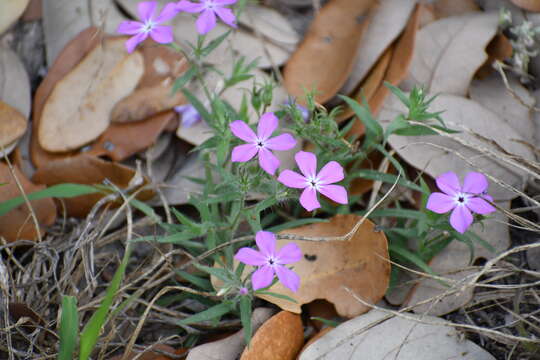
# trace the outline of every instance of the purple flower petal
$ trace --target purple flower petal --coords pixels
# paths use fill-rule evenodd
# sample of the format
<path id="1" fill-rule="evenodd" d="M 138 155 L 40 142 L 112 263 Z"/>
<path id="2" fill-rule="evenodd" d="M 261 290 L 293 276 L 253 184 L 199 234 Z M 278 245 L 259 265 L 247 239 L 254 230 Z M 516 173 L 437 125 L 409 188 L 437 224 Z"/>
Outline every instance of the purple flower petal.
<path id="1" fill-rule="evenodd" d="M 151 19 L 156 9 L 157 5 L 157 1 L 149 1 L 147 2 L 142 2 L 138 3 L 138 10 L 139 18 L 144 22 L 145 22 Z"/>
<path id="2" fill-rule="evenodd" d="M 313 153 L 309 152 L 300 151 L 295 155 L 295 159 L 298 166 L 302 173 L 307 177 L 316 177 L 317 159 Z"/>
<path id="3" fill-rule="evenodd" d="M 232 10 L 228 8 L 222 7 L 218 7 L 214 8 L 215 12 L 223 22 L 230 26 L 234 28 L 237 28 L 236 22 L 236 18 Z"/>
<path id="4" fill-rule="evenodd" d="M 474 194 L 480 194 L 487 190 L 488 186 L 488 182 L 486 177 L 482 174 L 477 172 L 469 172 L 465 177 L 463 186 L 461 191 Z"/>
<path id="5" fill-rule="evenodd" d="M 262 255 L 267 256 L 275 256 L 275 251 L 276 239 L 275 235 L 271 232 L 265 231 L 258 231 L 256 234 L 256 243 Z"/>
<path id="6" fill-rule="evenodd" d="M 331 161 L 325 165 L 318 173 L 317 177 L 322 185 L 335 183 L 340 181 L 344 179 L 344 173 L 343 168 L 340 164 L 335 161 Z"/>
<path id="7" fill-rule="evenodd" d="M 450 218 L 450 223 L 453 228 L 460 233 L 464 233 L 473 222 L 473 217 L 470 211 L 466 207 L 462 205 L 463 206 L 456 206 L 452 212 Z"/>
<path id="8" fill-rule="evenodd" d="M 298 261 L 302 259 L 302 253 L 300 249 L 297 244 L 293 243 L 289 243 L 281 248 L 278 252 L 276 256 L 277 262 L 281 265 L 290 264 Z"/>
<path id="9" fill-rule="evenodd" d="M 253 249 L 246 247 L 242 247 L 237 253 L 234 257 L 237 260 L 248 265 L 257 266 L 261 266 L 267 264 L 266 257 L 261 254 L 260 252 Z"/>
<path id="10" fill-rule="evenodd" d="M 348 204 L 348 197 L 346 189 L 342 186 L 338 185 L 324 185 L 319 187 L 319 192 L 325 196 L 338 203 L 343 204 Z"/>
<path id="11" fill-rule="evenodd" d="M 274 277 L 274 269 L 268 265 L 264 265 L 254 272 L 252 276 L 252 281 L 253 289 L 256 290 L 267 287 L 271 284 Z"/>
<path id="12" fill-rule="evenodd" d="M 136 35 L 127 40 L 125 45 L 128 53 L 132 53 L 139 43 L 143 42 L 148 36 L 148 34 L 146 33 L 140 33 Z"/>
<path id="13" fill-rule="evenodd" d="M 179 11 L 176 3 L 169 3 L 165 5 L 165 6 L 162 10 L 159 16 L 154 20 L 156 23 L 160 23 L 168 21 L 175 17 Z"/>
<path id="14" fill-rule="evenodd" d="M 296 139 L 291 135 L 286 133 L 275 137 L 268 139 L 265 144 L 268 149 L 280 151 L 284 151 L 289 150 L 295 147 L 296 145 Z"/>
<path id="15" fill-rule="evenodd" d="M 239 145 L 233 148 L 231 158 L 232 162 L 246 162 L 250 160 L 257 154 L 258 150 L 258 149 L 255 145 L 251 144 L 242 144 L 244 145 Z"/>
<path id="16" fill-rule="evenodd" d="M 203 10 L 196 22 L 196 27 L 199 34 L 203 35 L 207 33 L 215 27 L 216 23 L 216 17 L 214 11 L 209 9 Z"/>
<path id="17" fill-rule="evenodd" d="M 479 196 L 484 199 L 490 202 L 494 202 L 494 201 L 493 197 L 487 194 L 480 194 Z"/>
<path id="18" fill-rule="evenodd" d="M 285 186 L 293 188 L 305 188 L 307 185 L 307 181 L 305 177 L 293 171 L 289 170 L 285 170 L 280 173 L 280 174 L 278 178 L 278 181 L 285 185 Z"/>
<path id="19" fill-rule="evenodd" d="M 257 138 L 256 134 L 253 131 L 246 123 L 240 120 L 237 120 L 229 124 L 232 133 L 237 137 L 247 142 L 255 142 Z"/>
<path id="20" fill-rule="evenodd" d="M 291 291 L 296 292 L 298 291 L 300 283 L 300 277 L 296 273 L 289 269 L 283 266 L 276 266 L 275 271 L 277 274 L 279 280 L 283 285 L 291 290 Z"/>
<path id="21" fill-rule="evenodd" d="M 280 162 L 278 158 L 269 150 L 265 148 L 261 148 L 259 151 L 259 163 L 262 169 L 271 175 L 274 175 L 276 171 L 279 167 L 280 166 Z"/>
<path id="22" fill-rule="evenodd" d="M 143 27 L 144 26 L 141 22 L 133 21 L 123 21 L 119 26 L 117 30 L 118 33 L 130 35 L 134 35 L 139 33 Z"/>
<path id="23" fill-rule="evenodd" d="M 205 8 L 204 4 L 200 3 L 194 3 L 189 1 L 183 0 L 176 4 L 177 10 L 178 11 L 182 11 L 191 13 L 195 13 L 203 11 Z"/>
<path id="24" fill-rule="evenodd" d="M 426 208 L 436 213 L 441 214 L 445 213 L 451 210 L 456 207 L 457 203 L 454 198 L 448 195 L 438 192 L 433 192 L 429 197 L 427 203 Z"/>
<path id="25" fill-rule="evenodd" d="M 308 211 L 311 211 L 317 208 L 320 208 L 320 204 L 317 198 L 317 193 L 314 188 L 310 187 L 306 187 L 302 193 L 300 197 L 300 202 L 303 207 Z"/>
<path id="26" fill-rule="evenodd" d="M 159 43 L 164 44 L 172 43 L 174 39 L 173 34 L 172 28 L 169 26 L 156 26 L 150 31 L 150 35 L 153 40 Z"/>
<path id="27" fill-rule="evenodd" d="M 237 2 L 237 0 L 214 0 L 214 3 L 222 6 L 229 5 L 233 4 Z"/>
<path id="28" fill-rule="evenodd" d="M 457 175 L 453 172 L 448 172 L 441 175 L 436 178 L 436 182 L 439 189 L 443 192 L 449 195 L 453 195 L 460 191 L 461 187 Z"/>
<path id="29" fill-rule="evenodd" d="M 276 129 L 278 125 L 278 118 L 272 112 L 268 112 L 263 114 L 260 119 L 258 124 L 257 133 L 258 138 L 264 140 L 268 139 Z"/>
<path id="30" fill-rule="evenodd" d="M 174 109 L 181 117 L 181 127 L 191 127 L 196 123 L 201 120 L 201 117 L 197 110 L 190 104 L 175 106 Z"/>
<path id="31" fill-rule="evenodd" d="M 468 199 L 466 203 L 466 207 L 467 207 L 472 211 L 479 214 L 485 215 L 496 211 L 496 208 L 484 200 L 478 197 L 473 197 Z"/>

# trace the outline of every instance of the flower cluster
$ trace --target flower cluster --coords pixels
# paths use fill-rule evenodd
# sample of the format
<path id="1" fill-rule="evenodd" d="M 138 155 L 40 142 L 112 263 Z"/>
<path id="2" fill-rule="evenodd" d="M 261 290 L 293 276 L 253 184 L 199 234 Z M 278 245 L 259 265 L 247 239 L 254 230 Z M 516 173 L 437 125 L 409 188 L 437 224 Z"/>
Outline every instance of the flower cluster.
<path id="1" fill-rule="evenodd" d="M 206 34 L 216 26 L 216 15 L 225 23 L 230 26 L 236 28 L 236 18 L 232 10 L 225 6 L 234 4 L 237 0 L 202 0 L 196 3 L 185 0 L 175 3 L 169 3 L 165 5 L 159 15 L 155 16 L 158 1 L 149 1 L 139 3 L 137 8 L 140 21 L 124 21 L 118 27 L 117 32 L 128 35 L 134 35 L 126 43 L 126 48 L 129 53 L 133 52 L 137 45 L 144 41 L 149 36 L 155 41 L 162 44 L 167 44 L 173 42 L 173 34 L 172 27 L 161 25 L 175 17 L 180 12 L 201 13 L 196 23 L 197 31 L 202 35 Z"/>
<path id="2" fill-rule="evenodd" d="M 300 203 L 308 212 L 321 207 L 317 197 L 317 191 L 334 201 L 341 204 L 348 204 L 347 190 L 342 186 L 333 184 L 344 179 L 343 167 L 335 161 L 329 161 L 317 174 L 317 159 L 314 153 L 301 151 L 295 154 L 295 160 L 302 174 L 289 170 L 282 171 L 277 180 L 286 186 L 292 188 L 304 189 L 300 197 Z M 278 126 L 278 118 L 271 112 L 263 114 L 258 124 L 257 135 L 244 121 L 236 120 L 230 124 L 230 129 L 235 136 L 247 142 L 247 144 L 239 145 L 232 150 L 232 162 L 247 162 L 258 154 L 259 162 L 262 169 L 270 175 L 274 175 L 280 164 L 279 159 L 270 151 L 285 151 L 296 147 L 296 140 L 289 134 L 283 134 L 270 138 Z"/>
<path id="3" fill-rule="evenodd" d="M 256 241 L 259 251 L 246 247 L 240 249 L 235 256 L 235 259 L 248 265 L 259 266 L 252 276 L 252 285 L 254 290 L 265 288 L 272 284 L 273 279 L 276 274 L 280 282 L 286 287 L 294 292 L 298 291 L 300 283 L 300 278 L 296 273 L 284 266 L 298 261 L 303 257 L 300 248 L 294 243 L 290 243 L 284 246 L 276 253 L 276 238 L 273 233 L 266 231 L 258 231 L 256 235 Z"/>
<path id="4" fill-rule="evenodd" d="M 431 211 L 441 214 L 446 213 L 452 210 L 450 217 L 450 223 L 453 228 L 460 233 L 464 233 L 470 226 L 473 222 L 473 216 L 471 212 L 484 215 L 497 211 L 489 202 L 493 202 L 492 196 L 487 195 L 488 182 L 486 178 L 483 174 L 475 172 L 470 172 L 465 176 L 463 186 L 461 186 L 457 175 L 453 172 L 448 172 L 441 175 L 436 178 L 436 183 L 438 187 L 442 192 L 435 192 L 430 195 L 426 207 Z"/>

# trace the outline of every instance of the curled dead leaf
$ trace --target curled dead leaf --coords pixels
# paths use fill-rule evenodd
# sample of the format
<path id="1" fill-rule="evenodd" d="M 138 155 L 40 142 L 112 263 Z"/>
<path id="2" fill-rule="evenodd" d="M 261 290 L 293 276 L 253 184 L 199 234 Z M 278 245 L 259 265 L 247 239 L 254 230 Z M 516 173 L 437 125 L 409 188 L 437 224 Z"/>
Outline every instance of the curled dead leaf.
<path id="1" fill-rule="evenodd" d="M 23 64 L 15 53 L 10 49 L 4 46 L 0 46 L 0 100 L 19 111 L 27 120 L 30 114 L 30 108 L 31 104 L 30 97 L 30 82 L 27 73 Z"/>
<path id="2" fill-rule="evenodd" d="M 7 155 L 10 151 L 4 151 L 14 147 L 19 138 L 23 136 L 27 128 L 27 119 L 18 111 L 0 100 L 0 153 Z"/>
<path id="3" fill-rule="evenodd" d="M 299 315 L 291 313 L 287 311 L 281 311 L 265 322 L 257 331 L 253 337 L 248 348 L 245 349 L 239 360 L 294 360 L 304 344 L 304 334 L 302 321 Z"/>
<path id="4" fill-rule="evenodd" d="M 480 11 L 478 4 L 473 0 L 437 0 L 432 3 L 434 10 L 435 15 L 437 19 L 445 18 L 452 16 L 460 15 L 472 12 Z"/>
<path id="5" fill-rule="evenodd" d="M 51 199 L 41 199 L 30 202 L 34 213 L 39 224 L 39 229 L 37 229 L 26 203 L 22 204 L 0 217 L 0 236 L 11 242 L 21 239 L 30 240 L 35 240 L 39 238 L 38 230 L 42 236 L 45 231 L 44 227 L 53 224 L 56 218 L 56 207 L 54 203 Z M 21 194 L 16 182 L 14 176 L 17 178 L 26 194 L 45 189 L 45 187 L 37 185 L 29 181 L 20 171 L 17 167 L 13 167 L 13 174 L 10 169 L 4 162 L 0 162 L 0 183 L 4 184 L 0 189 L 0 203 L 7 200 L 20 196 Z"/>
<path id="6" fill-rule="evenodd" d="M 303 41 L 287 63 L 284 70 L 284 84 L 289 93 L 294 96 L 302 103 L 306 91 L 316 90 L 315 98 L 317 102 L 324 103 L 333 97 L 345 83 L 357 59 L 359 45 L 367 28 L 369 21 L 366 14 L 374 2 L 373 0 L 336 0 L 326 4 L 320 11 L 312 23 Z"/>
<path id="7" fill-rule="evenodd" d="M 139 47 L 144 59 L 145 69 L 142 77 L 134 92 L 130 94 L 115 105 L 111 115 L 111 121 L 120 123 L 141 121 L 160 112 L 172 109 L 175 106 L 183 104 L 187 101 L 181 92 L 172 93 L 173 85 L 175 79 L 183 74 L 187 69 L 188 63 L 181 53 L 176 52 L 169 48 L 161 46 L 156 46 L 149 40 Z"/>
<path id="8" fill-rule="evenodd" d="M 407 24 L 418 0 L 402 0 L 398 1 L 388 0 L 378 0 L 373 8 L 373 12 L 366 32 L 362 40 L 358 49 L 358 58 L 355 60 L 353 69 L 348 79 L 339 92 L 345 94 L 349 94 L 358 86 L 388 47 L 398 38 Z"/>
<path id="9" fill-rule="evenodd" d="M 125 37 L 109 38 L 88 53 L 79 64 L 57 83 L 47 99 L 44 106 L 38 130 L 38 139 L 41 146 L 46 150 L 52 152 L 64 152 L 78 148 L 97 138 L 108 126 L 110 122 L 110 113 L 116 103 L 132 91 L 143 74 L 143 57 L 138 51 L 128 55 L 125 49 Z M 80 86 L 87 83 L 89 86 Z"/>
<path id="10" fill-rule="evenodd" d="M 172 347 L 168 345 L 164 344 L 157 344 L 149 347 L 140 353 L 140 352 L 131 351 L 125 358 L 127 360 L 131 360 L 135 359 L 140 360 L 172 360 L 173 358 L 165 355 L 167 352 L 173 356 L 182 354 L 184 352 L 183 349 L 176 350 Z M 121 360 L 123 357 L 123 355 L 119 355 L 111 358 L 110 360 Z"/>
<path id="11" fill-rule="evenodd" d="M 50 162 L 37 169 L 32 179 L 37 183 L 49 186 L 65 183 L 91 184 L 103 184 L 103 181 L 107 180 L 121 189 L 127 189 L 130 182 L 136 173 L 134 169 L 117 163 L 110 162 L 91 156 L 81 155 L 83 156 L 71 157 Z M 86 216 L 96 202 L 102 198 L 104 194 L 95 193 L 93 194 L 63 199 L 66 211 L 69 216 L 80 217 Z M 143 190 L 138 193 L 137 198 L 142 201 L 147 200 L 153 197 L 154 193 L 149 190 Z"/>

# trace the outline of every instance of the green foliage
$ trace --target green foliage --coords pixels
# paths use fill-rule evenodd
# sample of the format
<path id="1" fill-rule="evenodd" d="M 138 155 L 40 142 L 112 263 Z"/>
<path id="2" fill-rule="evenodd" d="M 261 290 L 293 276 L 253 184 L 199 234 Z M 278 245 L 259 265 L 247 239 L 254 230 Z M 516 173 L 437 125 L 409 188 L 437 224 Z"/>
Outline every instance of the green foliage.
<path id="1" fill-rule="evenodd" d="M 62 301 L 59 335 L 60 343 L 60 348 L 57 359 L 60 360 L 73 360 L 73 353 L 77 345 L 79 334 L 79 320 L 77 310 L 77 301 L 75 297 L 71 296 L 63 296 Z"/>

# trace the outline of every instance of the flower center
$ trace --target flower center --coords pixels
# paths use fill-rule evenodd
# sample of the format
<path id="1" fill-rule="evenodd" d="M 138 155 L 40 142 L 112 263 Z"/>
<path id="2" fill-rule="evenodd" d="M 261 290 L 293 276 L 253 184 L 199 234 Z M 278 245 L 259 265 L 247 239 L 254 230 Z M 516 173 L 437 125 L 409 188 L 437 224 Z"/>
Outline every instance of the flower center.
<path id="1" fill-rule="evenodd" d="M 142 32 L 147 33 L 151 32 L 155 26 L 156 24 L 151 20 L 147 20 L 142 28 Z"/>
<path id="2" fill-rule="evenodd" d="M 275 257 L 269 256 L 267 259 L 268 265 L 272 267 L 276 265 L 278 265 L 277 259 L 273 258 Z"/>
<path id="3" fill-rule="evenodd" d="M 466 205 L 467 201 L 468 201 L 469 197 L 467 194 L 461 193 L 457 193 L 455 197 L 455 201 L 456 201 L 458 205 Z"/>
<path id="4" fill-rule="evenodd" d="M 254 142 L 257 147 L 258 148 L 260 149 L 265 147 L 265 143 L 263 139 L 261 139 L 257 138 L 255 142 Z"/>
<path id="5" fill-rule="evenodd" d="M 308 186 L 317 190 L 318 190 L 320 185 L 319 184 L 319 179 L 315 177 L 309 177 L 305 180 L 307 180 L 307 184 Z"/>
<path id="6" fill-rule="evenodd" d="M 206 9 L 213 10 L 215 7 L 215 5 L 213 1 L 211 0 L 209 1 L 205 1 L 204 5 Z"/>

